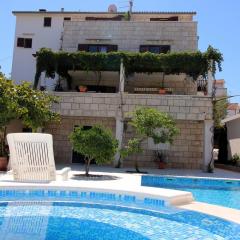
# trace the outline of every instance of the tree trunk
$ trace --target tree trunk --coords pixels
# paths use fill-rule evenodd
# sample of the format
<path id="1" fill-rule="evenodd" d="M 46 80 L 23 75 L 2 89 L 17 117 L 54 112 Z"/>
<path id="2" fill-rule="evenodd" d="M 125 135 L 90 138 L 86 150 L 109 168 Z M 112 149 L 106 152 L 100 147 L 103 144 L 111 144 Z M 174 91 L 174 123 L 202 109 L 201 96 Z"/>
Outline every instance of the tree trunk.
<path id="1" fill-rule="evenodd" d="M 87 159 L 89 158 L 85 159 L 85 174 L 88 178 L 89 174 L 89 171 L 91 159 Z"/>
<path id="2" fill-rule="evenodd" d="M 140 169 L 139 169 L 137 157 L 134 164 L 135 165 L 135 169 L 137 173 L 141 173 Z"/>

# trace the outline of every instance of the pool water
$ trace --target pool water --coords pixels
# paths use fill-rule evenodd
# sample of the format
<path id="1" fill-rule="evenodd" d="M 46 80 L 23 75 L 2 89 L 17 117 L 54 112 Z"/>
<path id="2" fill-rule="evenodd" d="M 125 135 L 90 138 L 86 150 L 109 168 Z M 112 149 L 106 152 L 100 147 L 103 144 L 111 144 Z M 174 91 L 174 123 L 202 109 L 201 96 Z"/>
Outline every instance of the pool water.
<path id="1" fill-rule="evenodd" d="M 220 240 L 227 239 L 235 240 L 240 239 L 240 225 L 235 224 L 218 218 L 191 211 L 180 210 L 173 212 L 164 211 L 164 206 L 162 212 L 108 205 L 98 204 L 91 204 L 71 202 L 4 202 L 0 203 L 0 235 L 1 240 L 69 240 L 131 240 L 184 240 Z"/>
<path id="2" fill-rule="evenodd" d="M 195 200 L 198 201 L 218 205 L 222 206 L 236 209 L 240 209 L 240 181 L 234 180 L 221 180 L 217 179 L 195 178 L 174 177 L 170 176 L 165 177 L 153 176 L 142 176 L 142 185 L 173 189 L 191 192 L 193 195 Z"/>
<path id="3" fill-rule="evenodd" d="M 175 189 L 180 190 L 182 190 L 192 192 L 193 195 L 195 200 L 198 201 L 213 204 L 231 208 L 240 209 L 240 188 L 239 190 L 221 189 L 222 190 L 211 188 L 213 189 L 204 189 L 192 188 L 188 187 L 180 188 L 175 187 Z"/>

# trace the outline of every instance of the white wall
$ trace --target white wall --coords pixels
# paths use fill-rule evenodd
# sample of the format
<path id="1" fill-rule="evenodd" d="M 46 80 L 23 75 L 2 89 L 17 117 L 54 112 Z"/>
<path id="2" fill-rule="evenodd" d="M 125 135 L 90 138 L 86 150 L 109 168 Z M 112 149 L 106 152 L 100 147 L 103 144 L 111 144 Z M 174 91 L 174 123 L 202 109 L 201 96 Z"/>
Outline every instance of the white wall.
<path id="1" fill-rule="evenodd" d="M 227 128 L 228 144 L 229 142 L 228 151 L 228 156 L 230 160 L 234 154 L 240 154 L 240 118 L 237 118 L 237 119 L 227 122 L 226 121 Z"/>
<path id="2" fill-rule="evenodd" d="M 50 48 L 53 50 L 59 50 L 61 43 L 60 39 L 63 28 L 63 18 L 68 16 L 44 14 L 35 14 L 31 15 L 23 14 L 18 14 L 16 18 L 16 24 L 15 37 L 13 58 L 12 69 L 12 78 L 17 84 L 24 80 L 25 81 L 33 82 L 36 70 L 36 63 L 35 58 L 31 55 L 35 53 L 42 47 Z M 17 37 L 32 38 L 32 49 L 17 47 Z M 44 17 L 52 17 L 52 23 L 51 27 L 43 27 Z M 54 82 L 51 80 L 47 80 L 48 84 L 53 85 Z"/>

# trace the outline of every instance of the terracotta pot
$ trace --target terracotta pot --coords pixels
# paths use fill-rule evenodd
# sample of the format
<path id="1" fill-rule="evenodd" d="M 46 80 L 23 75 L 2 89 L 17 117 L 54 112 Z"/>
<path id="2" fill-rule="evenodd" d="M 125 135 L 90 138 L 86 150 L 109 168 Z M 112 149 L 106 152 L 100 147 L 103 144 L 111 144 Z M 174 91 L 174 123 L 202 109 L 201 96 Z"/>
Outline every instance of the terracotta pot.
<path id="1" fill-rule="evenodd" d="M 166 94 L 166 89 L 160 88 L 159 90 L 159 94 Z"/>
<path id="2" fill-rule="evenodd" d="M 7 171 L 8 162 L 8 158 L 6 157 L 0 157 L 0 171 Z"/>
<path id="3" fill-rule="evenodd" d="M 159 169 L 165 169 L 166 167 L 166 163 L 162 162 L 159 162 Z"/>
<path id="4" fill-rule="evenodd" d="M 86 92 L 87 91 L 87 87 L 85 86 L 79 86 L 79 91 L 82 92 Z"/>

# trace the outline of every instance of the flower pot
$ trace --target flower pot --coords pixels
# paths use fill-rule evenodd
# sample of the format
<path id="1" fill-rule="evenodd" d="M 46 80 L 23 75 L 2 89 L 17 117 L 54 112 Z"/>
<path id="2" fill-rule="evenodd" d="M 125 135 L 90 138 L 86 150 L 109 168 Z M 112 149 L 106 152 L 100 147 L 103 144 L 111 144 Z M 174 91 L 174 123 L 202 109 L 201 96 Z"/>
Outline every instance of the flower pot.
<path id="1" fill-rule="evenodd" d="M 204 92 L 198 91 L 197 94 L 197 96 L 204 96 Z"/>
<path id="2" fill-rule="evenodd" d="M 166 167 L 166 163 L 164 162 L 159 162 L 159 169 L 165 169 Z"/>
<path id="3" fill-rule="evenodd" d="M 8 158 L 6 157 L 0 157 L 0 171 L 7 171 L 8 162 Z"/>
<path id="4" fill-rule="evenodd" d="M 85 86 L 79 86 L 79 91 L 82 92 L 86 92 L 87 91 L 87 87 Z"/>
<path id="5" fill-rule="evenodd" d="M 160 88 L 159 90 L 159 94 L 166 94 L 166 89 Z"/>

